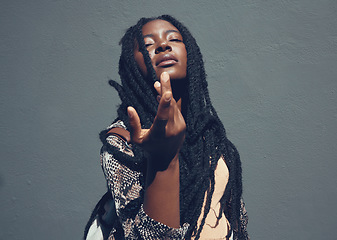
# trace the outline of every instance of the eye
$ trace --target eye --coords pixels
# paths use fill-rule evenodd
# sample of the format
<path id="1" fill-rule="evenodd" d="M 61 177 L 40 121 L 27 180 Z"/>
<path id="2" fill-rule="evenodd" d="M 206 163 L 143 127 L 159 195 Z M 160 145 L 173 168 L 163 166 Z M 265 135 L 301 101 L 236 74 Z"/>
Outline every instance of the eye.
<path id="1" fill-rule="evenodd" d="M 150 43 L 148 43 L 146 44 L 145 45 L 146 48 L 154 44 Z"/>
<path id="2" fill-rule="evenodd" d="M 169 40 L 172 42 L 182 42 L 182 40 L 178 38 L 173 38 Z"/>

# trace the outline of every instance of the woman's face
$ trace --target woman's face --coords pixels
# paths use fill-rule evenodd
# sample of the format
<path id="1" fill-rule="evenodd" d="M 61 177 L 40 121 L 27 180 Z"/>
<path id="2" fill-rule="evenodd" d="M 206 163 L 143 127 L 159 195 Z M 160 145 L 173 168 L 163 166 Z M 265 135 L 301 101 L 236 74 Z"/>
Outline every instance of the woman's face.
<path id="1" fill-rule="evenodd" d="M 162 72 L 168 72 L 170 76 L 171 80 L 181 80 L 186 78 L 187 58 L 187 54 L 185 46 L 183 39 L 180 33 L 177 28 L 170 23 L 164 20 L 154 20 L 147 23 L 142 27 L 142 31 L 146 48 L 149 53 L 152 65 L 156 73 L 158 80 Z M 147 77 L 147 70 L 142 53 L 139 50 L 137 41 L 134 48 L 134 56 L 139 68 L 142 73 L 144 77 Z"/>

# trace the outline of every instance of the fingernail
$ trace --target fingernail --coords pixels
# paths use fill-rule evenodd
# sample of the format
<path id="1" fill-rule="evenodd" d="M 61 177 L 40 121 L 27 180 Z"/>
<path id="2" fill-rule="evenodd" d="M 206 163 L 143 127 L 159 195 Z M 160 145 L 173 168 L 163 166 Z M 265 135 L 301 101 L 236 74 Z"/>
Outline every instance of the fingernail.
<path id="1" fill-rule="evenodd" d="M 129 107 L 127 111 L 127 112 L 130 119 L 132 118 L 132 114 L 129 109 Z"/>
<path id="2" fill-rule="evenodd" d="M 171 94 L 165 94 L 164 98 L 166 102 L 169 102 L 171 99 Z"/>
<path id="3" fill-rule="evenodd" d="M 163 75 L 162 76 L 164 81 L 167 82 L 169 79 L 169 74 L 167 72 L 163 72 Z"/>
<path id="4" fill-rule="evenodd" d="M 157 80 L 155 83 L 155 87 L 158 88 L 160 87 L 160 84 Z"/>

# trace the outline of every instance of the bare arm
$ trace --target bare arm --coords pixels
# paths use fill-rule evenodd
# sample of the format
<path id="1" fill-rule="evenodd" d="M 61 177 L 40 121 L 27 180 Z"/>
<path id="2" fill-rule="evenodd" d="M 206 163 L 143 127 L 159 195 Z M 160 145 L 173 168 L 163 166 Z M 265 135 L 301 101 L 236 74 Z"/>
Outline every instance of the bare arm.
<path id="1" fill-rule="evenodd" d="M 160 97 L 157 114 L 153 123 L 150 129 L 141 129 L 140 119 L 135 109 L 131 107 L 128 108 L 129 119 L 131 127 L 131 137 L 132 141 L 142 146 L 148 155 L 148 166 L 146 180 L 146 185 L 144 201 L 144 210 L 151 218 L 168 226 L 175 228 L 180 227 L 179 186 L 179 151 L 185 137 L 185 133 L 186 125 L 177 103 L 172 96 L 172 92 L 168 73 L 162 73 L 160 80 L 160 84 L 155 82 L 155 87 Z"/>

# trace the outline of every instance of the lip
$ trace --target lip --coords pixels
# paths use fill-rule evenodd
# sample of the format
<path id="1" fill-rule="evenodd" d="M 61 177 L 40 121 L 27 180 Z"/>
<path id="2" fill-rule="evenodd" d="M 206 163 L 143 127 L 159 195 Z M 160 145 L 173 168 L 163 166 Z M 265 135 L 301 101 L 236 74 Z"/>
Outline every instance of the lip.
<path id="1" fill-rule="evenodd" d="M 167 65 L 172 65 L 178 62 L 178 60 L 174 55 L 170 54 L 163 54 L 165 55 L 160 55 L 156 61 L 156 66 L 160 67 L 169 66 Z"/>

